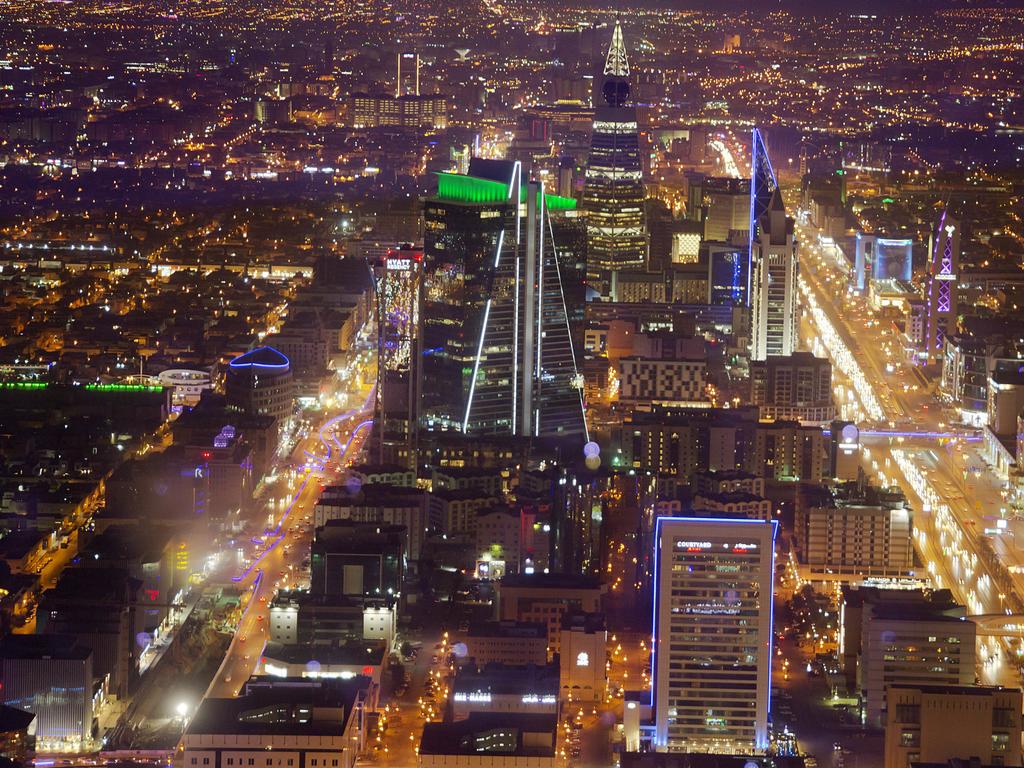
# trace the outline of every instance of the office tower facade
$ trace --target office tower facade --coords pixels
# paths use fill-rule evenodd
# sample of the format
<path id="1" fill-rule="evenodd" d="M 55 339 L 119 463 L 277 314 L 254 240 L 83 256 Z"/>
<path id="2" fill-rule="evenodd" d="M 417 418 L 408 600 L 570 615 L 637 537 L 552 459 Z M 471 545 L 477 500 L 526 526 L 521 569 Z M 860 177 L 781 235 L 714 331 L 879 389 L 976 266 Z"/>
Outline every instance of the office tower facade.
<path id="1" fill-rule="evenodd" d="M 587 215 L 588 243 L 588 283 L 600 296 L 609 296 L 612 273 L 618 270 L 642 269 L 646 265 L 648 244 L 644 208 L 645 195 L 642 176 L 636 109 L 629 105 L 629 68 L 621 27 L 617 20 L 606 58 L 602 95 L 603 103 L 595 110 L 590 153 L 586 172 L 583 207 Z"/>
<path id="2" fill-rule="evenodd" d="M 356 93 L 349 97 L 349 116 L 351 128 L 362 130 L 383 127 L 390 127 L 431 131 L 444 130 L 448 125 L 448 96 L 439 94 L 393 96 Z"/>
<path id="3" fill-rule="evenodd" d="M 574 200 L 546 193 L 539 182 L 524 182 L 520 163 L 473 160 L 470 177 L 440 173 L 438 195 L 426 202 L 427 296 L 425 368 L 428 372 L 427 396 L 428 422 L 474 434 L 551 435 L 585 435 L 581 394 L 569 324 L 572 313 L 567 306 L 561 251 L 550 214 L 575 208 Z M 452 386 L 461 381 L 461 391 Z"/>
<path id="4" fill-rule="evenodd" d="M 758 129 L 754 128 L 752 135 L 752 143 L 751 147 L 752 157 L 751 164 L 749 232 L 748 237 L 751 244 L 751 251 L 754 241 L 758 235 L 758 227 L 762 217 L 768 210 L 779 187 L 777 180 L 763 137 Z"/>
<path id="5" fill-rule="evenodd" d="M 752 245 L 753 278 L 752 283 L 752 332 L 751 361 L 762 361 L 771 355 L 791 355 L 797 346 L 797 279 L 798 273 L 797 250 L 793 219 L 787 216 L 780 191 L 776 188 L 766 211 L 758 220 L 755 228 L 758 235 Z"/>
<path id="6" fill-rule="evenodd" d="M 378 460 L 410 467 L 416 467 L 416 443 L 419 417 L 423 350 L 421 315 L 423 284 L 423 250 L 409 245 L 389 250 L 380 267 L 377 291 L 377 331 L 378 353 L 375 426 L 372 436 L 379 451 Z"/>
<path id="7" fill-rule="evenodd" d="M 746 307 L 750 306 L 751 271 L 750 254 L 746 244 L 734 245 L 728 243 L 712 242 L 707 244 L 708 264 L 708 304 L 719 306 Z"/>
<path id="8" fill-rule="evenodd" d="M 273 416 L 277 421 L 278 430 L 282 430 L 293 412 L 295 391 L 290 360 L 273 347 L 265 346 L 255 348 L 229 361 L 225 383 L 225 388 L 228 407 L 253 416 Z"/>
<path id="9" fill-rule="evenodd" d="M 750 206 L 751 180 L 739 178 L 705 177 L 701 184 L 701 209 L 704 225 L 704 239 L 714 241 L 730 241 L 740 236 L 747 240 L 747 232 L 750 226 Z"/>
<path id="10" fill-rule="evenodd" d="M 423 328 L 424 340 L 422 410 L 425 429 L 432 431 L 461 430 L 488 288 L 487 276 L 507 221 L 517 214 L 505 195 L 486 195 L 476 188 L 489 186 L 485 182 L 501 183 L 509 178 L 504 164 L 473 159 L 466 177 L 439 176 L 438 192 L 426 200 L 424 207 L 424 285 Z"/>
<path id="11" fill-rule="evenodd" d="M 654 651 L 652 664 L 655 746 L 658 750 L 736 754 L 750 754 L 768 748 L 768 716 L 770 703 L 774 550 L 778 521 L 716 518 L 659 518 L 656 524 L 655 545 Z"/>
<path id="12" fill-rule="evenodd" d="M 398 54 L 397 61 L 396 97 L 411 96 L 420 96 L 420 61 L 418 53 L 405 51 Z"/>
<path id="13" fill-rule="evenodd" d="M 936 362 L 942 358 L 946 337 L 956 332 L 958 305 L 958 294 L 957 285 L 960 255 L 960 222 L 946 210 L 943 214 L 936 229 L 932 234 L 929 248 L 930 260 L 926 289 L 927 311 L 925 342 L 928 362 Z"/>
<path id="14" fill-rule="evenodd" d="M 549 205 L 568 207 L 575 202 L 544 193 L 542 182 L 524 182 L 520 164 L 514 162 L 506 188 L 509 199 L 521 200 L 500 236 L 493 263 L 487 267 L 487 293 L 474 361 L 462 431 L 480 434 L 509 434 L 522 436 L 583 435 L 585 430 L 581 393 L 564 296 L 559 261 L 548 212 Z"/>

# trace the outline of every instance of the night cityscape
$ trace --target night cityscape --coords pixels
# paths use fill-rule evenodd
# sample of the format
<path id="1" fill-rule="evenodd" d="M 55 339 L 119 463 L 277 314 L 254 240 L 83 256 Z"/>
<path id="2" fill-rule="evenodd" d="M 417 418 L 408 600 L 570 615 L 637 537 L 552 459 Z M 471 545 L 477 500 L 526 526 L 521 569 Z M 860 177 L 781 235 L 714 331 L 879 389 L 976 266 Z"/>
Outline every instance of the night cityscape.
<path id="1" fill-rule="evenodd" d="M 1024 9 L 1012 0 L 775 0 L 566 5 L 544 0 L 3 0 L 0 4 L 0 767 L 369 768 L 1024 768 Z"/>

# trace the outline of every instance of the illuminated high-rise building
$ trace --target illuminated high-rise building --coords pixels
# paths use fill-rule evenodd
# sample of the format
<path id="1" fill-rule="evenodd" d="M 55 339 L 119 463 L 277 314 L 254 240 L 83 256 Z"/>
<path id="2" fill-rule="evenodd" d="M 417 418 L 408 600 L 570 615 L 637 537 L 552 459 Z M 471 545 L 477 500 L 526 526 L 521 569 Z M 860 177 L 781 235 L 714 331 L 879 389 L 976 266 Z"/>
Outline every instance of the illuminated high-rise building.
<path id="1" fill-rule="evenodd" d="M 428 429 L 457 429 L 474 434 L 585 435 L 580 385 L 571 338 L 566 298 L 573 295 L 563 276 L 561 246 L 556 242 L 551 213 L 574 209 L 575 200 L 546 193 L 539 182 L 524 182 L 520 163 L 473 159 L 469 175 L 439 174 L 438 193 L 425 204 L 426 288 L 425 298 L 424 417 Z"/>
<path id="2" fill-rule="evenodd" d="M 655 718 L 654 748 L 658 750 L 750 755 L 768 747 L 768 716 L 770 708 L 774 542 L 779 522 L 733 518 L 658 518 L 655 531 L 654 652 L 652 656 L 652 700 Z"/>
<path id="3" fill-rule="evenodd" d="M 411 96 L 420 96 L 420 62 L 418 53 L 406 51 L 398 53 L 397 64 L 396 97 Z"/>
<path id="4" fill-rule="evenodd" d="M 751 244 L 751 253 L 753 253 L 753 242 L 758 236 L 758 226 L 763 216 L 767 211 L 779 186 L 769 155 L 762 136 L 759 130 L 755 128 L 752 133 L 750 195 L 749 240 Z"/>
<path id="5" fill-rule="evenodd" d="M 636 109 L 630 105 L 629 68 L 621 25 L 616 21 L 606 58 L 601 96 L 604 102 L 596 108 L 582 204 L 587 214 L 588 243 L 587 268 L 589 285 L 602 296 L 609 296 L 612 272 L 646 267 L 648 246 L 644 206 L 645 194 L 642 177 Z"/>
<path id="6" fill-rule="evenodd" d="M 751 361 L 761 361 L 772 355 L 790 356 L 797 347 L 797 285 L 798 267 L 794 220 L 786 214 L 780 190 L 776 189 L 768 209 L 758 220 L 757 237 L 752 245 L 752 304 Z"/>
<path id="7" fill-rule="evenodd" d="M 946 336 L 956 332 L 958 305 L 958 294 L 957 285 L 960 254 L 960 221 L 949 214 L 948 210 L 943 213 L 936 229 L 931 236 L 929 251 L 930 259 L 926 289 L 927 315 L 925 341 L 928 361 L 933 362 L 942 358 Z"/>
<path id="8" fill-rule="evenodd" d="M 760 131 L 755 128 L 752 135 L 749 238 L 752 275 L 750 297 L 752 311 L 751 326 L 751 360 L 760 361 L 771 355 L 790 355 L 797 348 L 797 288 L 798 264 L 794 222 L 786 213 L 779 185 Z"/>
<path id="9" fill-rule="evenodd" d="M 523 184 L 521 165 L 513 162 L 505 194 L 510 200 L 520 200 L 500 236 L 493 263 L 488 265 L 487 292 L 462 431 L 474 433 L 529 436 L 582 435 L 586 433 L 580 383 L 576 367 L 557 251 L 548 211 L 550 207 L 572 207 L 573 200 L 545 194 L 543 183 L 532 181 Z"/>
<path id="10" fill-rule="evenodd" d="M 423 283 L 423 250 L 409 245 L 389 249 L 379 269 L 381 276 L 377 284 L 378 338 L 378 368 L 376 422 L 372 435 L 381 461 L 412 467 L 416 466 L 416 444 L 420 411 L 421 368 L 423 356 L 421 314 Z"/>

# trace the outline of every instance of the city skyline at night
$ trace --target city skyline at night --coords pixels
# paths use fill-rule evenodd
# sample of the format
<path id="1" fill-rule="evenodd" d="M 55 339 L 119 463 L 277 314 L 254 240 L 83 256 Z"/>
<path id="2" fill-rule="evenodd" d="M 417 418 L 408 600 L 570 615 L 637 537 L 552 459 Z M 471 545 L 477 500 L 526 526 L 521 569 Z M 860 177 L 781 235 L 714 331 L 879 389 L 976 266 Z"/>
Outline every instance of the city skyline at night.
<path id="1" fill-rule="evenodd" d="M 1006 0 L 597 4 L 463 0 L 448 2 L 182 0 L 9 0 L 0 6 L 0 764 L 23 768 L 1013 768 L 1024 753 L 1024 249 L 1024 11 Z"/>

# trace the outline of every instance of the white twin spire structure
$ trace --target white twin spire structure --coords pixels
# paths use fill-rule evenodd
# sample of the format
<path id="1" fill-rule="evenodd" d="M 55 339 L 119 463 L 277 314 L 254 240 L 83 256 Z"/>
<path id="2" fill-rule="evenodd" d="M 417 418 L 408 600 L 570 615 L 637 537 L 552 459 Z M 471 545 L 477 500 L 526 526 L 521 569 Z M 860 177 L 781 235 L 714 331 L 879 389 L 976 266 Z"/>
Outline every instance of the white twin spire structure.
<path id="1" fill-rule="evenodd" d="M 606 57 L 604 72 L 605 76 L 625 77 L 629 75 L 629 68 L 624 40 L 620 23 L 616 18 L 612 39 Z"/>

